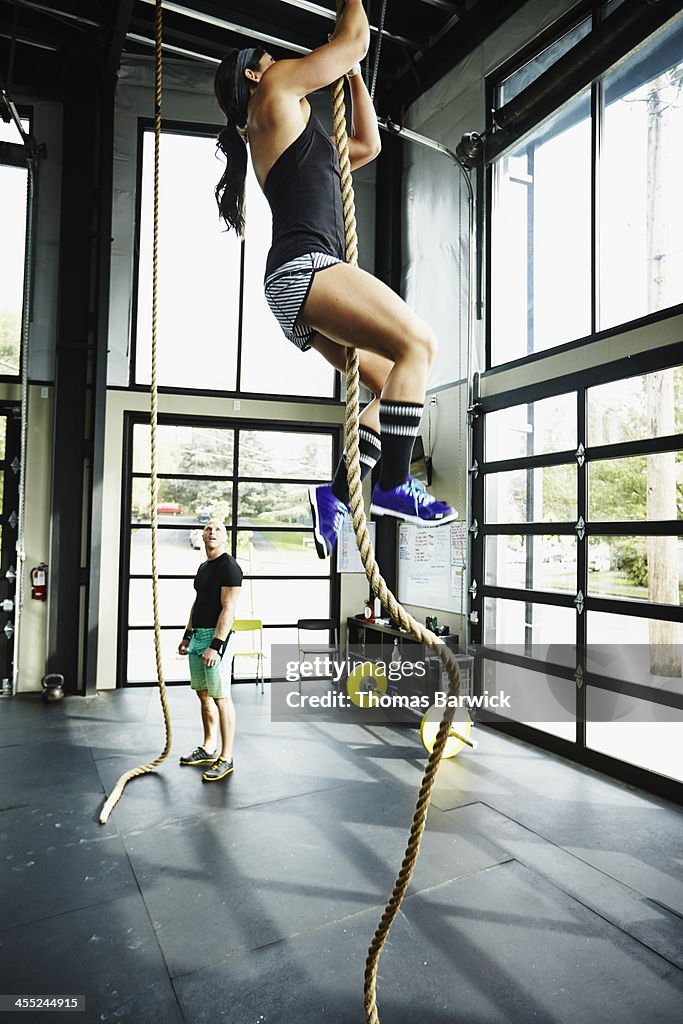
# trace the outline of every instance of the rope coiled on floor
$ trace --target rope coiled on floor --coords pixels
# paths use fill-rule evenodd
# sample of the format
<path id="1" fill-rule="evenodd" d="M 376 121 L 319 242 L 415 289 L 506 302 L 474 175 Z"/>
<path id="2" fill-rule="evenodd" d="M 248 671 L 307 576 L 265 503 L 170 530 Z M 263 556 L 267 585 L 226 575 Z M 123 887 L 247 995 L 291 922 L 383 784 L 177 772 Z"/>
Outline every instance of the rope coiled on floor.
<path id="1" fill-rule="evenodd" d="M 157 460 L 158 383 L 157 374 L 157 339 L 159 224 L 160 144 L 161 134 L 162 68 L 162 0 L 156 0 L 155 19 L 155 105 L 154 128 L 155 140 L 154 163 L 153 237 L 151 378 L 150 393 L 150 501 L 152 588 L 155 652 L 159 694 L 163 712 L 166 738 L 164 750 L 156 759 L 146 764 L 135 767 L 121 775 L 101 811 L 99 821 L 105 825 L 111 812 L 119 800 L 128 781 L 154 770 L 165 760 L 170 751 L 172 743 L 172 730 L 162 666 L 158 587 L 158 565 L 157 561 L 158 541 L 157 509 L 158 495 Z"/>
<path id="2" fill-rule="evenodd" d="M 346 367 L 347 391 L 345 425 L 345 442 L 351 515 L 364 569 L 373 591 L 392 618 L 420 642 L 434 649 L 446 670 L 449 680 L 448 695 L 458 697 L 460 689 L 460 673 L 456 659 L 442 641 L 406 611 L 391 592 L 381 574 L 374 555 L 365 514 L 360 473 L 359 428 L 359 401 L 360 387 L 359 358 L 356 349 L 348 349 Z M 364 979 L 364 1003 L 366 1024 L 379 1024 L 376 990 L 377 972 L 381 952 L 405 894 L 417 859 L 437 770 L 450 732 L 456 708 L 446 707 L 419 791 L 404 857 L 391 894 L 368 949 Z M 346 261 L 355 266 L 358 261 L 358 245 L 344 100 L 344 77 L 334 84 L 332 101 L 334 132 L 339 155 L 345 226 Z M 337 21 L 341 15 L 346 0 L 337 0 Z"/>

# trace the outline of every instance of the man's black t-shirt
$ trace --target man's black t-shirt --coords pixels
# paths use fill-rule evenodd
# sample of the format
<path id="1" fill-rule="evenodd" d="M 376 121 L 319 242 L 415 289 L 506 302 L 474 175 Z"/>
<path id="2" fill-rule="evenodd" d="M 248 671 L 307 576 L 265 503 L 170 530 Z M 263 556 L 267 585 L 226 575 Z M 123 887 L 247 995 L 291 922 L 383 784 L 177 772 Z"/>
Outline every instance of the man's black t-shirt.
<path id="1" fill-rule="evenodd" d="M 196 628 L 215 628 L 222 609 L 221 587 L 239 587 L 242 583 L 243 574 L 236 560 L 226 553 L 215 559 L 208 560 L 200 565 L 194 580 L 194 588 L 197 594 L 192 614 L 192 626 Z"/>

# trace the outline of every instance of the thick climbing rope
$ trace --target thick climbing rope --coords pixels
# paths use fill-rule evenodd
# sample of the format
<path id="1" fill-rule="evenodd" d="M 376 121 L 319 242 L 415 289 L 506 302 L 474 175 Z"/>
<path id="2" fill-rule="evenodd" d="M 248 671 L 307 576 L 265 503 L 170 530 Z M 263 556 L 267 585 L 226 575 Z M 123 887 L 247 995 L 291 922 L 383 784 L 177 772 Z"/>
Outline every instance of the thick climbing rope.
<path id="1" fill-rule="evenodd" d="M 360 383 L 358 353 L 354 348 L 347 351 L 346 373 L 347 387 L 345 424 L 345 442 L 351 515 L 364 569 L 374 592 L 393 620 L 439 656 L 449 678 L 448 696 L 457 697 L 460 690 L 460 673 L 456 659 L 439 638 L 410 615 L 399 603 L 388 587 L 379 570 L 371 543 L 364 507 L 360 474 L 359 429 L 358 423 Z M 380 955 L 392 924 L 403 901 L 418 855 L 436 775 L 446 742 L 452 731 L 452 723 L 456 708 L 447 705 L 422 780 L 403 860 L 390 896 L 370 944 L 366 960 L 364 982 L 364 1003 L 366 1024 L 379 1024 L 376 990 L 377 974 Z M 332 101 L 334 130 L 339 156 L 345 227 L 346 261 L 355 266 L 358 261 L 358 245 L 344 100 L 344 78 L 334 84 Z M 341 15 L 346 0 L 337 0 L 337 21 Z"/>
<path id="2" fill-rule="evenodd" d="M 120 798 L 127 783 L 132 779 L 152 771 L 164 761 L 170 752 L 172 741 L 172 731 L 162 664 L 160 623 L 158 595 L 158 565 L 157 561 L 158 541 L 157 507 L 158 499 L 157 453 L 158 390 L 157 369 L 157 321 L 158 299 L 160 149 L 161 133 L 162 69 L 162 0 L 156 0 L 155 21 L 155 105 L 154 128 L 155 139 L 154 164 L 152 307 L 152 341 L 150 401 L 150 504 L 152 584 L 154 634 L 157 677 L 160 700 L 163 711 L 166 739 L 163 751 L 155 760 L 127 771 L 120 777 L 102 809 L 99 820 L 102 825 L 106 823 L 112 810 Z"/>

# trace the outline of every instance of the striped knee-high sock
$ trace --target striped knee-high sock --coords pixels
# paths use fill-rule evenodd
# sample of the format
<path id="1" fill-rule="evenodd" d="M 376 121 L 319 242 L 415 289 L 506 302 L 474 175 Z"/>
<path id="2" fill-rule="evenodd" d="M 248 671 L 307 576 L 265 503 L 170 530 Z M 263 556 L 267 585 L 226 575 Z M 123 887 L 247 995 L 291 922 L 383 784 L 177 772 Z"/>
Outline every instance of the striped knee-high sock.
<path id="1" fill-rule="evenodd" d="M 359 428 L 359 451 L 361 480 L 365 479 L 381 456 L 381 446 L 380 435 L 375 431 L 361 424 Z M 346 456 L 344 452 L 339 462 L 331 486 L 333 494 L 343 503 L 348 504 L 349 500 L 347 477 Z"/>
<path id="2" fill-rule="evenodd" d="M 411 456 L 423 409 L 423 403 L 400 402 L 380 400 L 380 430 L 382 453 L 381 475 L 379 484 L 382 490 L 387 491 L 405 482 L 409 475 Z"/>

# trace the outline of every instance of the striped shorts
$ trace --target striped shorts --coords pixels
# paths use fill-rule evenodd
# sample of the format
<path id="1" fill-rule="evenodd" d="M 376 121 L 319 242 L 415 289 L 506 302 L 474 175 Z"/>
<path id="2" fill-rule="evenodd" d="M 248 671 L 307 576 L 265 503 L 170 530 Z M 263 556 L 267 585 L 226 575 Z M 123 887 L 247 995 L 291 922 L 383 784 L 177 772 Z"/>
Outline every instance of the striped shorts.
<path id="1" fill-rule="evenodd" d="M 303 352 L 310 348 L 310 341 L 315 332 L 313 328 L 303 324 L 297 324 L 298 317 L 308 297 L 315 273 L 319 270 L 343 262 L 338 258 L 321 252 L 313 252 L 298 257 L 286 263 L 267 277 L 264 284 L 265 296 L 270 309 L 286 337 Z"/>
<path id="2" fill-rule="evenodd" d="M 229 637 L 227 646 L 223 656 L 215 666 L 207 668 L 202 659 L 203 652 L 209 647 L 215 633 L 214 628 L 194 628 L 188 651 L 188 656 L 191 680 L 191 689 L 196 690 L 207 690 L 210 696 L 216 698 L 227 696 L 230 691 L 231 678 L 232 642 L 232 632 Z"/>

